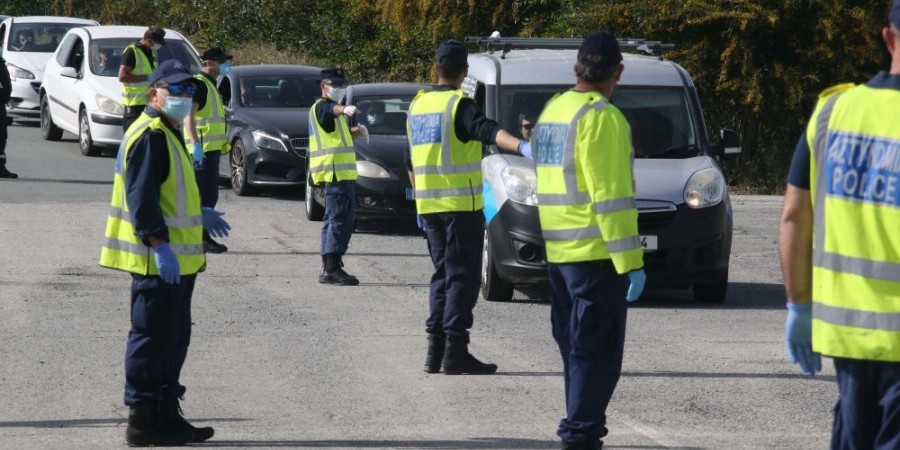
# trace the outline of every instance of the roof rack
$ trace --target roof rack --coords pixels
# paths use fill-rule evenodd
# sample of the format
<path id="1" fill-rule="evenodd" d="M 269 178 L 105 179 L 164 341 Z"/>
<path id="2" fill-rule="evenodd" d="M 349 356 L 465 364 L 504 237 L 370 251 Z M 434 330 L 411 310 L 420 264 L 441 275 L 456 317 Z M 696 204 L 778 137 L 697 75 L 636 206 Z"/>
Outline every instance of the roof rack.
<path id="1" fill-rule="evenodd" d="M 492 37 L 466 36 L 464 42 L 475 43 L 486 52 L 502 51 L 501 58 L 505 58 L 506 53 L 514 49 L 578 49 L 583 41 L 583 38 L 534 38 L 512 37 Z M 624 50 L 640 51 L 652 56 L 655 50 L 670 50 L 675 48 L 675 44 L 631 38 L 617 38 L 620 48 Z"/>

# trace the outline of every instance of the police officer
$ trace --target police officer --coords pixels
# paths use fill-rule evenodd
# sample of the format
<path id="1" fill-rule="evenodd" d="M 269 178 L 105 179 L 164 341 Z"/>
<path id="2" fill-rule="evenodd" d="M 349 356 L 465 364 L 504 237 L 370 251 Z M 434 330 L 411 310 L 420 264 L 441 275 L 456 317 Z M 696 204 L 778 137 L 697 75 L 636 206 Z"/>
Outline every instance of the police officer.
<path id="1" fill-rule="evenodd" d="M 894 0 L 889 15 L 889 25 L 882 30 L 882 37 L 892 58 L 889 72 L 880 72 L 864 85 L 838 85 L 822 92 L 808 125 L 797 146 L 790 169 L 781 225 L 779 247 L 788 302 L 785 334 L 789 359 L 810 376 L 821 370 L 821 355 L 833 357 L 839 391 L 832 433 L 831 449 L 900 449 L 900 320 L 900 180 L 900 127 L 896 126 L 900 109 L 900 0 Z"/>
<path id="2" fill-rule="evenodd" d="M 142 39 L 130 45 L 124 50 L 118 74 L 118 80 L 122 83 L 121 94 L 121 101 L 124 108 L 123 121 L 123 130 L 127 131 L 130 125 L 143 111 L 147 104 L 148 84 L 148 77 L 158 63 L 156 53 L 159 48 L 165 44 L 165 29 L 154 24 L 146 30 Z"/>
<path id="3" fill-rule="evenodd" d="M 195 428 L 181 416 L 179 401 L 186 391 L 179 379 L 189 344 L 191 328 L 191 299 L 197 273 L 205 269 L 205 258 L 202 246 L 202 229 L 207 229 L 216 235 L 227 235 L 229 227 L 217 210 L 202 208 L 191 162 L 183 143 L 181 123 L 190 112 L 194 82 L 192 76 L 180 62 L 170 59 L 153 71 L 149 78 L 149 105 L 126 134 L 120 146 L 114 179 L 112 199 L 100 261 L 102 266 L 127 272 L 132 275 L 131 306 L 131 327 L 126 347 L 124 403 L 130 407 L 125 441 L 132 446 L 177 445 L 209 439 L 215 431 L 210 427 Z"/>
<path id="4" fill-rule="evenodd" d="M 0 178 L 8 178 L 13 179 L 18 177 L 18 175 L 9 171 L 6 167 L 6 155 L 5 151 L 6 147 L 8 133 L 7 129 L 8 125 L 6 106 L 10 99 L 11 93 L 11 81 L 9 72 L 4 59 L 0 55 Z"/>
<path id="5" fill-rule="evenodd" d="M 194 95 L 192 112 L 185 121 L 185 143 L 190 145 L 194 167 L 203 207 L 215 208 L 218 198 L 218 169 L 221 155 L 229 153 L 232 147 L 226 140 L 226 120 L 223 102 L 215 83 L 218 76 L 226 76 L 230 71 L 228 60 L 233 57 L 218 46 L 204 52 L 201 56 L 202 65 L 201 72 L 196 75 L 197 82 Z M 203 230 L 203 249 L 209 253 L 222 253 L 228 250 L 227 246 L 217 242 L 211 237 L 208 230 Z"/>
<path id="6" fill-rule="evenodd" d="M 596 449 L 602 446 L 600 439 L 606 435 L 606 410 L 621 373 L 626 324 L 626 301 L 635 301 L 642 292 L 644 283 L 643 252 L 638 233 L 633 173 L 633 152 L 629 125 L 620 110 L 609 101 L 624 68 L 618 42 L 611 34 L 601 32 L 588 35 L 579 48 L 574 69 L 577 81 L 573 89 L 557 95 L 547 103 L 537 122 L 533 138 L 537 179 L 538 209 L 549 269 L 552 329 L 562 357 L 565 376 L 566 417 L 561 420 L 558 430 L 564 449 Z"/>
<path id="7" fill-rule="evenodd" d="M 359 285 L 359 280 L 343 270 L 342 256 L 346 253 L 354 225 L 355 182 L 357 178 L 356 159 L 352 136 L 362 134 L 361 127 L 350 128 L 347 119 L 358 113 L 355 106 L 341 104 L 346 93 L 347 81 L 341 68 L 329 68 L 321 71 L 321 96 L 310 109 L 309 122 L 311 139 L 309 145 L 309 169 L 313 183 L 317 185 L 324 183 L 325 211 L 321 242 L 323 269 L 318 278 L 319 283 L 341 285 Z"/>
<path id="8" fill-rule="evenodd" d="M 435 68 L 439 78 L 438 85 L 429 92 L 420 92 L 409 106 L 408 137 L 410 144 L 411 178 L 414 184 L 417 211 L 425 231 L 435 271 L 431 278 L 430 295 L 430 311 L 426 326 L 429 342 L 424 371 L 438 373 L 443 365 L 445 374 L 493 374 L 497 369 L 496 365 L 483 363 L 468 352 L 469 332 L 473 322 L 473 310 L 478 295 L 484 227 L 481 162 L 482 143 L 495 144 L 500 148 L 515 153 L 520 146 L 528 147 L 528 141 L 521 141 L 501 129 L 497 123 L 484 117 L 473 100 L 466 97 L 460 88 L 468 69 L 466 48 L 458 40 L 448 40 L 438 47 Z"/>

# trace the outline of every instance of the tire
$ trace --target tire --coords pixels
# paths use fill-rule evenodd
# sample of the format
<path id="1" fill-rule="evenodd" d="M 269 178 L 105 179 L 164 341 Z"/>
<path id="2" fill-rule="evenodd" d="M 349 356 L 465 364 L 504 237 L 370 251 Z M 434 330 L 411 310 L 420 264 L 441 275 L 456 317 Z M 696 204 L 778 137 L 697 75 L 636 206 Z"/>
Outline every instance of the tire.
<path id="1" fill-rule="evenodd" d="M 693 296 L 696 301 L 708 304 L 721 304 L 725 302 L 727 294 L 728 280 L 727 271 L 724 276 L 711 283 L 693 283 Z"/>
<path id="2" fill-rule="evenodd" d="M 61 139 L 63 131 L 53 123 L 49 107 L 49 103 L 46 95 L 41 97 L 40 120 L 41 132 L 43 139 L 51 141 L 57 141 Z"/>
<path id="3" fill-rule="evenodd" d="M 93 157 L 100 156 L 101 152 L 101 149 L 94 145 L 91 133 L 89 119 L 86 110 L 82 108 L 79 114 L 79 144 L 81 153 L 85 156 Z"/>
<path id="4" fill-rule="evenodd" d="M 493 302 L 507 302 L 511 301 L 513 297 L 514 285 L 506 282 L 500 278 L 495 269 L 491 250 L 488 230 L 485 229 L 482 259 L 482 295 L 485 300 Z"/>
<path id="5" fill-rule="evenodd" d="M 248 184 L 247 175 L 245 151 L 242 143 L 239 139 L 233 145 L 232 151 L 230 152 L 231 180 L 232 189 L 237 196 L 246 196 L 251 195 L 254 191 L 252 187 Z"/>
<path id="6" fill-rule="evenodd" d="M 314 187 L 308 165 L 307 166 L 307 175 L 304 189 L 305 191 L 305 202 L 306 216 L 309 221 L 321 222 L 324 218 L 325 212 L 325 208 L 316 201 L 313 193 Z"/>

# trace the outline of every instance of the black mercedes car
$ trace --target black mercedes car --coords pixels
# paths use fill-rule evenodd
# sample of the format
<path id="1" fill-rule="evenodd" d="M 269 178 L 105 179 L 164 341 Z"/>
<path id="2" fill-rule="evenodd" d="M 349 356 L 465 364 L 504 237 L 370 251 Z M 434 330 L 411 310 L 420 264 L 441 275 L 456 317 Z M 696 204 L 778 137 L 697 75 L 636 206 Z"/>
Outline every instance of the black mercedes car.
<path id="1" fill-rule="evenodd" d="M 308 146 L 308 114 L 310 106 L 322 94 L 319 85 L 321 68 L 301 65 L 248 65 L 233 67 L 229 75 L 220 78 L 218 88 L 225 106 L 228 127 L 227 138 L 232 145 L 231 154 L 221 159 L 219 174 L 230 178 L 234 192 L 239 196 L 248 195 L 265 186 L 297 186 L 305 184 Z"/>
<path id="2" fill-rule="evenodd" d="M 383 220 L 399 220 L 415 223 L 416 210 L 413 190 L 408 176 L 405 157 L 409 148 L 406 133 L 406 120 L 409 104 L 418 91 L 431 89 L 430 85 L 407 83 L 374 83 L 349 86 L 345 103 L 355 105 L 359 111 L 351 121 L 351 126 L 364 125 L 369 133 L 368 139 L 360 137 L 353 139 L 357 155 L 356 208 L 355 213 L 357 221 Z M 308 182 L 306 189 L 307 218 L 311 220 L 322 220 L 324 213 L 324 198 L 321 190 Z"/>

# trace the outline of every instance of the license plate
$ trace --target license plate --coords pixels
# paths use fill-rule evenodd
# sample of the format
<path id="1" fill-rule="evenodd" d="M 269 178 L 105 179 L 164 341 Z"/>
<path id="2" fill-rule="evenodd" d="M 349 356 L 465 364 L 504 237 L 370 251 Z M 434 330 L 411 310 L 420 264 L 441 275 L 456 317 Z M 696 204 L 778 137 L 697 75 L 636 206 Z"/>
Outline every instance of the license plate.
<path id="1" fill-rule="evenodd" d="M 645 251 L 656 251 L 658 248 L 658 240 L 657 236 L 641 235 L 640 238 L 641 244 Z"/>
<path id="2" fill-rule="evenodd" d="M 414 200 L 415 198 L 415 192 L 413 188 L 406 188 L 405 195 L 406 200 Z"/>

